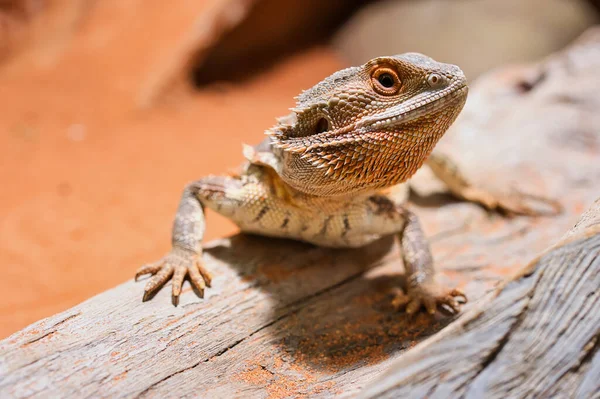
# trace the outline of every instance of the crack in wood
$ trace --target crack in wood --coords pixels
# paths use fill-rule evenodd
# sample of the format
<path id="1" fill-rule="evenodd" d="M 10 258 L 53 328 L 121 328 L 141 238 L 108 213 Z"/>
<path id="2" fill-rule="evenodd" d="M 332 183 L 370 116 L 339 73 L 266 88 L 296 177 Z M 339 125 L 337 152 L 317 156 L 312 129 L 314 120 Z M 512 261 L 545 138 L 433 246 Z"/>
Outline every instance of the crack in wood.
<path id="1" fill-rule="evenodd" d="M 600 348 L 600 330 L 597 335 L 592 338 L 588 344 L 584 346 L 583 350 L 585 354 L 579 363 L 570 370 L 572 372 L 576 372 L 580 369 L 585 365 L 591 362 L 597 352 Z"/>
<path id="2" fill-rule="evenodd" d="M 504 335 L 498 342 L 495 348 L 483 360 L 481 364 L 481 368 L 479 372 L 472 377 L 474 381 L 480 373 L 492 363 L 493 363 L 502 350 L 509 340 L 512 333 L 518 329 L 521 325 L 527 314 L 529 307 L 529 303 L 535 292 L 535 288 L 540 281 L 539 277 L 530 289 L 528 295 L 524 298 L 527 302 L 520 311 L 518 315 L 514 316 L 514 321 L 508 329 Z"/>
<path id="3" fill-rule="evenodd" d="M 60 321 L 49 327 L 47 328 L 51 330 L 42 335 L 24 343 L 20 346 L 23 348 L 42 340 L 47 337 L 51 336 L 57 331 L 57 327 L 58 327 L 70 320 L 71 320 L 77 317 L 82 313 L 81 312 L 74 314 Z"/>

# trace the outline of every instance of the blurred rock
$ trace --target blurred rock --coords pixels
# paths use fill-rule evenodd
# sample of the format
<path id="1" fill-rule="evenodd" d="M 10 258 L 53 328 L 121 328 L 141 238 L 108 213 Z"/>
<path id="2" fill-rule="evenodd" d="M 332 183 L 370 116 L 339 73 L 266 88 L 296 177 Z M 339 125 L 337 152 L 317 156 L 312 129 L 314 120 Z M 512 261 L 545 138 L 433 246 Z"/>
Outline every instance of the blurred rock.
<path id="1" fill-rule="evenodd" d="M 258 0 L 241 22 L 225 34 L 207 51 L 199 52 L 193 63 L 192 77 L 195 84 L 201 86 L 217 81 L 239 81 L 267 68 L 289 55 L 314 45 L 326 42 L 340 25 L 344 22 L 361 6 L 369 2 L 369 0 L 288 0 L 284 1 L 274 0 Z"/>
<path id="2" fill-rule="evenodd" d="M 102 91 L 116 90 L 120 95 L 111 97 L 128 98 L 129 106 L 150 105 L 189 74 L 191 61 L 218 42 L 222 35 L 245 20 L 249 12 L 260 0 L 199 0 L 195 1 L 177 0 L 166 6 L 161 2 L 149 2 L 142 0 L 97 1 L 89 0 L 0 0 L 0 60 L 2 68 L 2 77 L 17 71 L 29 71 L 33 75 L 51 74 L 56 73 L 65 76 L 77 76 L 87 82 L 97 80 L 99 76 L 106 76 L 106 82 L 101 86 Z M 103 66 L 102 71 L 97 70 L 99 65 Z"/>
<path id="3" fill-rule="evenodd" d="M 589 0 L 589 3 L 593 4 L 592 5 L 598 9 L 600 9 L 600 0 Z"/>
<path id="4" fill-rule="evenodd" d="M 334 47 L 352 64 L 359 64 L 375 56 L 415 51 L 427 54 L 438 60 L 458 64 L 471 79 L 492 68 L 506 63 L 533 61 L 564 47 L 587 28 L 599 21 L 597 12 L 589 2 L 581 0 L 422 0 L 418 1 L 384 1 L 368 5 L 352 17 L 333 39 Z"/>
<path id="5" fill-rule="evenodd" d="M 28 26 L 34 16 L 42 10 L 44 3 L 42 0 L 0 0 L 0 60 L 8 56 L 27 36 Z"/>

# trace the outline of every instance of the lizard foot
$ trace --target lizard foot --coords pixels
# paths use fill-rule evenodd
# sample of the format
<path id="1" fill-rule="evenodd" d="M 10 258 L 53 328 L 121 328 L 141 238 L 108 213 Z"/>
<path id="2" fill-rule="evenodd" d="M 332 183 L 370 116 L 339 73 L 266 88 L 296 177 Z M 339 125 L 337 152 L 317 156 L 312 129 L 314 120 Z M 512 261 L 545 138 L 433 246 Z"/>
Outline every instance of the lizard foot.
<path id="1" fill-rule="evenodd" d="M 144 294 L 143 301 L 148 301 L 172 276 L 172 298 L 174 305 L 178 304 L 180 294 L 184 278 L 188 275 L 193 286 L 202 298 L 206 287 L 210 287 L 212 276 L 204 267 L 201 260 L 201 255 L 185 249 L 179 248 L 173 248 L 170 252 L 159 261 L 145 265 L 138 269 L 135 279 L 146 274 L 152 274 L 153 276 L 146 285 Z"/>
<path id="2" fill-rule="evenodd" d="M 516 191 L 510 194 L 498 195 L 476 187 L 470 187 L 461 192 L 461 196 L 467 200 L 473 202 L 480 204 L 489 210 L 497 210 L 506 213 L 508 216 L 519 215 L 531 216 L 554 215 L 560 214 L 563 210 L 562 205 L 557 201 L 541 196 L 534 195 Z"/>
<path id="3" fill-rule="evenodd" d="M 455 289 L 448 289 L 436 283 L 426 283 L 410 288 L 406 293 L 401 289 L 397 287 L 392 301 L 392 305 L 396 310 L 405 309 L 405 312 L 410 315 L 414 314 L 423 307 L 430 314 L 435 314 L 438 307 L 445 313 L 451 315 L 460 313 L 461 304 L 467 303 L 467 297 L 461 290 Z"/>

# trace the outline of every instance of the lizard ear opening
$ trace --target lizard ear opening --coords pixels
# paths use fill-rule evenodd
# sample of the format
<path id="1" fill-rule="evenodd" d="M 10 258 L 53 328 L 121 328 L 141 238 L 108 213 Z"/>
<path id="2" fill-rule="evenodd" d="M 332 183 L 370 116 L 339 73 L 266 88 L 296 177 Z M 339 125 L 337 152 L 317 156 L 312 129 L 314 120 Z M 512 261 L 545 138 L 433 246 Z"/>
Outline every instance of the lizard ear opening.
<path id="1" fill-rule="evenodd" d="M 315 132 L 316 134 L 325 132 L 329 130 L 329 122 L 326 118 L 322 117 L 317 121 L 317 122 L 315 126 Z"/>

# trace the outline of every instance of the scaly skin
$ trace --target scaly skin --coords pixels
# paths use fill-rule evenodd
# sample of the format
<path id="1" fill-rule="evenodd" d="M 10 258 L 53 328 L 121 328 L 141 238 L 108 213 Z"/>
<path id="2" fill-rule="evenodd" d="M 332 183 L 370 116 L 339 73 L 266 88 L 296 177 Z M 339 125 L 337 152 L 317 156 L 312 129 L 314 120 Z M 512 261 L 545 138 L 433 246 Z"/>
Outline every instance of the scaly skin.
<path id="1" fill-rule="evenodd" d="M 248 161 L 238 177 L 210 176 L 189 184 L 184 190 L 173 226 L 172 249 L 163 259 L 140 268 L 136 275 L 155 274 L 146 285 L 144 299 L 148 298 L 172 277 L 172 297 L 176 305 L 185 275 L 200 293 L 211 283 L 210 274 L 202 264 L 202 242 L 205 226 L 204 209 L 208 207 L 230 218 L 244 231 L 270 236 L 291 238 L 329 247 L 361 247 L 387 235 L 396 235 L 401 243 L 408 284 L 406 293 L 400 292 L 393 303 L 413 314 L 423 307 L 431 314 L 442 304 L 458 313 L 460 306 L 458 299 L 467 300 L 461 291 L 440 286 L 436 281 L 431 253 L 416 216 L 402 205 L 404 198 L 398 185 L 412 176 L 427 159 L 435 145 L 460 113 L 467 98 L 467 80 L 458 66 L 440 63 L 420 54 L 410 53 L 396 56 L 375 58 L 362 66 L 347 68 L 332 75 L 299 96 L 296 108 L 267 132 L 268 138 L 256 148 L 245 147 L 244 154 Z M 436 175 L 452 187 L 455 194 L 472 193 L 466 199 L 501 209 L 502 203 L 483 191 L 474 190 L 446 159 L 434 155 L 430 162 Z"/>

